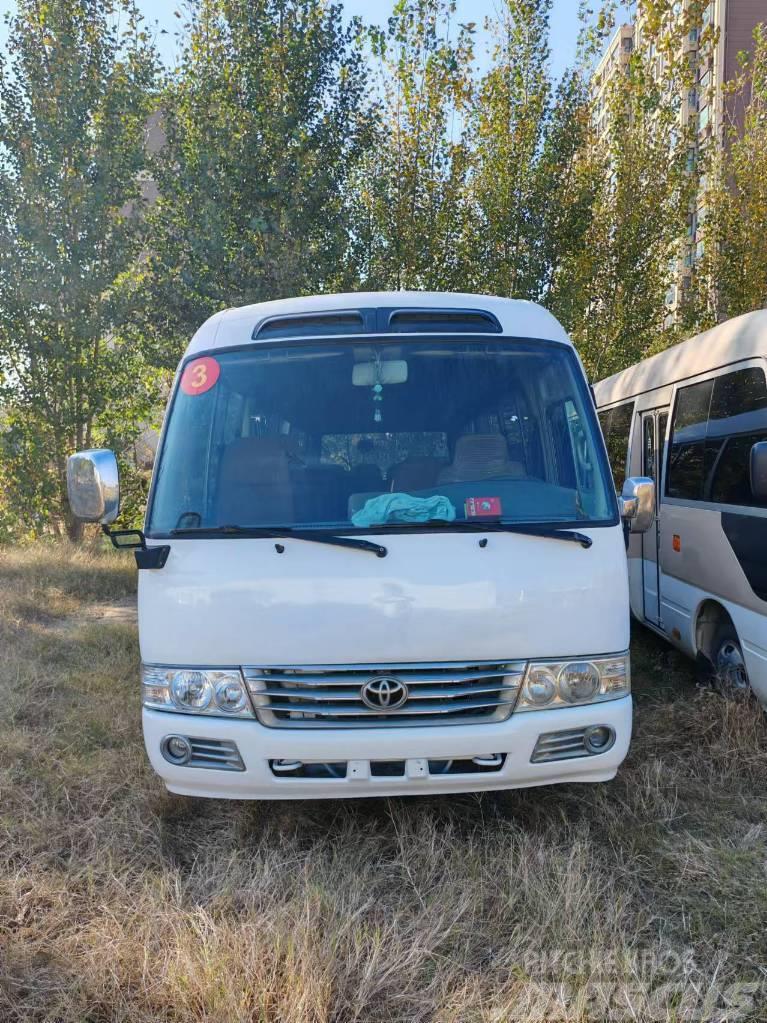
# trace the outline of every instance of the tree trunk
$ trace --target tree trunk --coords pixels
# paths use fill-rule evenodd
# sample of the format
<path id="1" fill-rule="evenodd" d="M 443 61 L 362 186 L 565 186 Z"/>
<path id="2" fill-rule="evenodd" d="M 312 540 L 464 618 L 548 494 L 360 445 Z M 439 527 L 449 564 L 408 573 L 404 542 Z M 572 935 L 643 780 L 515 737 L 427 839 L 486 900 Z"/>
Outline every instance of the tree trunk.
<path id="1" fill-rule="evenodd" d="M 81 543 L 84 536 L 84 524 L 73 515 L 69 504 L 67 485 L 66 459 L 62 459 L 58 474 L 60 515 L 69 540 L 74 543 Z"/>
<path id="2" fill-rule="evenodd" d="M 70 541 L 77 544 L 81 543 L 84 537 L 84 523 L 77 519 L 68 511 L 66 519 L 66 529 L 67 535 Z"/>

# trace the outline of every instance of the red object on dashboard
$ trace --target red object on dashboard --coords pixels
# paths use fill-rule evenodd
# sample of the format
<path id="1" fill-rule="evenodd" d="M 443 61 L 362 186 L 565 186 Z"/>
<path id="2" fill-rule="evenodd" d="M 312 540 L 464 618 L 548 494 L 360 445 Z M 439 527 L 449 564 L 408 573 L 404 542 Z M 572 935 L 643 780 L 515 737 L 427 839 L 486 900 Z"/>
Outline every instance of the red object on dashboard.
<path id="1" fill-rule="evenodd" d="M 466 499 L 464 508 L 466 518 L 481 517 L 499 517 L 502 511 L 501 500 L 499 497 L 471 497 Z"/>

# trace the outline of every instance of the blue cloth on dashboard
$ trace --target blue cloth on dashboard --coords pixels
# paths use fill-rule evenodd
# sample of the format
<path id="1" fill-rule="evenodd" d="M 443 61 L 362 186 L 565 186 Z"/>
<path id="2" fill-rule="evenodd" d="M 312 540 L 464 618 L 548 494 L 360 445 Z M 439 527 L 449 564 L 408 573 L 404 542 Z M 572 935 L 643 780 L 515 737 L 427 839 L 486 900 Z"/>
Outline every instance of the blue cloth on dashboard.
<path id="1" fill-rule="evenodd" d="M 352 515 L 351 520 L 354 526 L 366 527 L 391 523 L 419 523 L 437 519 L 452 521 L 456 519 L 456 510 L 447 497 L 439 495 L 422 498 L 415 497 L 405 493 L 391 493 L 377 496 L 368 500 L 363 507 Z"/>

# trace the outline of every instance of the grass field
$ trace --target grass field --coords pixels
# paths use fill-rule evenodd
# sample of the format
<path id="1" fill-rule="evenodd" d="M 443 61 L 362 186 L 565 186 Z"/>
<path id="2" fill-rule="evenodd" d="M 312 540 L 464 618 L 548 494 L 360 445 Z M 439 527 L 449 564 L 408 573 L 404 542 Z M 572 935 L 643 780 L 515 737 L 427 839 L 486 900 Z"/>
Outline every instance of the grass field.
<path id="1" fill-rule="evenodd" d="M 271 804 L 190 801 L 168 795 L 148 767 L 141 744 L 136 634 L 132 625 L 88 619 L 90 605 L 130 599 L 136 578 L 130 557 L 53 548 L 0 552 L 0 1021 L 75 1023 L 185 1021 L 502 1023 L 513 1021 L 767 1019 L 767 727 L 763 713 L 751 702 L 731 703 L 695 686 L 689 663 L 640 630 L 634 640 L 636 731 L 629 759 L 614 782 L 598 787 L 566 786 L 478 797 Z"/>

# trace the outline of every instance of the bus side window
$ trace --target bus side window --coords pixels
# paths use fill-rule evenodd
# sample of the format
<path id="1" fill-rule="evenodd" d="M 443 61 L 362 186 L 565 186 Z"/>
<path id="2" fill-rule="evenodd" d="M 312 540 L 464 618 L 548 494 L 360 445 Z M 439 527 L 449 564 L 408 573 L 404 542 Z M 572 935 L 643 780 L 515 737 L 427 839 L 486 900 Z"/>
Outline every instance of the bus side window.
<path id="1" fill-rule="evenodd" d="M 660 488 L 663 480 L 664 472 L 664 446 L 666 437 L 669 415 L 668 410 L 658 414 L 658 436 L 657 440 L 658 448 L 658 479 L 656 483 L 656 500 L 660 501 Z"/>
<path id="2" fill-rule="evenodd" d="M 710 379 L 678 389 L 672 423 L 666 485 L 666 496 L 691 500 L 703 500 L 704 466 L 704 453 L 709 410 L 714 381 Z"/>
<path id="3" fill-rule="evenodd" d="M 767 387 L 763 370 L 759 367 L 746 367 L 682 388 L 678 392 L 672 425 L 666 492 L 667 496 L 745 506 L 757 505 L 750 488 L 750 451 L 754 443 L 767 439 Z"/>
<path id="4" fill-rule="evenodd" d="M 628 447 L 635 402 L 630 402 L 610 409 L 601 411 L 598 415 L 605 439 L 609 461 L 617 493 L 621 492 L 627 474 L 628 456 Z"/>
<path id="5" fill-rule="evenodd" d="M 655 423 L 652 414 L 644 416 L 643 425 L 643 447 L 642 474 L 646 477 L 655 480 L 656 471 L 655 466 L 655 453 L 656 449 L 655 434 Z"/>
<path id="6" fill-rule="evenodd" d="M 715 378 L 706 442 L 706 498 L 716 503 L 751 506 L 760 504 L 752 495 L 750 484 L 750 452 L 753 444 L 767 439 L 767 387 L 763 370 L 759 367 L 748 367 Z"/>

